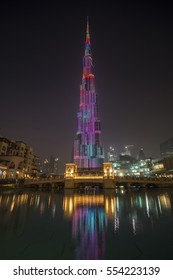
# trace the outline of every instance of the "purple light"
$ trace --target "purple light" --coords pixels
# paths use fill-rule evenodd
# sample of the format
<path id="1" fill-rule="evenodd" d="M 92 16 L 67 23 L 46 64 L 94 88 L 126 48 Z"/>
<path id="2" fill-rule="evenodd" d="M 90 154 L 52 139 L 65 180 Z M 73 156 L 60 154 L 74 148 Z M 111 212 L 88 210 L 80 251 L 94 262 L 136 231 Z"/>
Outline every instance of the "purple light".
<path id="1" fill-rule="evenodd" d="M 102 167 L 103 162 L 104 158 L 104 154 L 102 145 L 101 140 L 101 126 L 100 121 L 98 117 L 97 104 L 97 95 L 95 91 L 95 81 L 93 71 L 93 65 L 92 61 L 90 40 L 89 29 L 89 25 L 87 21 L 87 30 L 85 50 L 85 54 L 83 58 L 83 70 L 82 83 L 80 87 L 80 106 L 79 111 L 77 115 L 77 125 L 78 125 L 77 129 L 76 138 L 74 144 L 74 163 L 78 166 L 82 168 L 98 168 Z"/>

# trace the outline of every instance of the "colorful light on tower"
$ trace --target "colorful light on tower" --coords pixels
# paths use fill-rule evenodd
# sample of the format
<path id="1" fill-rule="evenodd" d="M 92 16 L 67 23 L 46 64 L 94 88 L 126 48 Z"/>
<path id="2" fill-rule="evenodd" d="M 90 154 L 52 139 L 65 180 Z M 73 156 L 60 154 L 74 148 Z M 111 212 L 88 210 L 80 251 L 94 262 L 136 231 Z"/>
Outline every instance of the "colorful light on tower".
<path id="1" fill-rule="evenodd" d="M 101 124 L 98 115 L 97 95 L 95 89 L 95 79 L 93 71 L 93 65 L 92 60 L 90 39 L 89 26 L 89 21 L 87 20 L 86 40 L 85 45 L 85 54 L 83 58 L 83 70 L 82 83 L 80 87 L 80 104 L 79 111 L 77 115 L 77 129 L 76 138 L 74 144 L 74 162 L 78 167 L 83 168 L 98 168 L 102 167 L 103 162 L 104 158 L 104 154 L 102 145 L 101 140 Z"/>

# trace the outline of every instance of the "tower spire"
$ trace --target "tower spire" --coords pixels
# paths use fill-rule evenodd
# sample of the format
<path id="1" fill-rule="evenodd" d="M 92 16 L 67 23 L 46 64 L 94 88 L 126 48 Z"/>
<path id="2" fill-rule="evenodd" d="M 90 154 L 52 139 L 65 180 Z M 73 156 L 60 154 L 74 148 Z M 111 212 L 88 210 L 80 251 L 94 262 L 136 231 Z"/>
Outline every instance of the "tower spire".
<path id="1" fill-rule="evenodd" d="M 89 30 L 89 16 L 87 16 L 87 25 L 86 36 L 89 37 L 90 37 Z"/>
<path id="2" fill-rule="evenodd" d="M 87 15 L 87 21 L 86 36 L 85 51 L 85 55 L 90 55 L 91 53 L 90 39 L 89 26 L 89 18 Z"/>

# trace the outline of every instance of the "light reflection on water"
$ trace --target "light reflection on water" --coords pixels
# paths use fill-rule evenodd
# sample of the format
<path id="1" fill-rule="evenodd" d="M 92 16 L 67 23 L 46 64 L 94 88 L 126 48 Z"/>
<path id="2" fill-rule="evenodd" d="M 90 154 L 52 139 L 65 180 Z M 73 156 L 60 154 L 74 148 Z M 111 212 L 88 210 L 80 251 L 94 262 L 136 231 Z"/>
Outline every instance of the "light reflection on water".
<path id="1" fill-rule="evenodd" d="M 155 258 L 154 249 L 148 254 L 140 249 L 138 253 L 136 248 L 140 247 L 140 243 L 136 246 L 136 240 L 151 236 L 151 242 L 156 239 L 162 242 L 169 237 L 165 229 L 169 228 L 170 234 L 173 233 L 173 225 L 170 226 L 173 216 L 173 193 L 171 189 L 160 189 L 156 190 L 142 190 L 138 191 L 126 190 L 118 190 L 103 192 L 68 192 L 62 193 L 26 191 L 0 194 L 0 243 L 5 249 L 1 250 L 0 259 L 36 259 L 100 259 L 119 258 L 123 259 L 144 258 Z M 33 235 L 45 247 L 44 256 L 35 251 L 32 245 L 33 241 Z M 160 251 L 159 259 L 165 258 L 167 249 L 163 247 Z M 131 254 L 126 250 L 130 250 L 124 245 L 127 240 L 133 244 Z M 22 239 L 25 250 L 21 250 L 17 249 Z M 120 243 L 124 251 L 122 252 L 115 250 Z M 11 253 L 10 245 L 13 240 L 16 245 Z M 149 253 L 151 243 L 147 241 Z M 173 257 L 170 253 L 169 253 L 168 259 Z M 53 245 L 58 243 L 57 247 Z M 51 245 L 53 249 L 49 250 Z"/>

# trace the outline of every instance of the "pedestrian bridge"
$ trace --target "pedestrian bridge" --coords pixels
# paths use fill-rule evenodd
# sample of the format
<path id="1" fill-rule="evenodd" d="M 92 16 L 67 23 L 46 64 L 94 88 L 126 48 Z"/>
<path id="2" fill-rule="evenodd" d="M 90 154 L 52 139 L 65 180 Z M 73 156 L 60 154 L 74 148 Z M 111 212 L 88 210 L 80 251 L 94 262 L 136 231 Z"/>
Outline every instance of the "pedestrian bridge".
<path id="1" fill-rule="evenodd" d="M 101 170 L 96 170 L 92 169 L 87 171 L 78 169 L 78 167 L 74 164 L 66 164 L 65 176 L 64 178 L 65 184 L 65 188 L 76 187 L 85 186 L 90 184 L 96 186 L 101 186 L 104 188 L 113 188 L 121 186 L 128 187 L 139 186 L 144 187 L 169 186 L 173 186 L 173 180 L 169 178 L 146 177 L 124 176 L 126 177 L 114 176 L 113 171 L 112 163 L 110 162 L 106 162 L 108 163 L 103 163 L 103 169 Z"/>
<path id="2" fill-rule="evenodd" d="M 136 187 L 173 187 L 173 179 L 166 178 L 148 177 L 133 177 L 129 176 L 123 177 L 110 177 L 87 175 L 89 176 L 84 176 L 80 175 L 82 176 L 75 176 L 72 178 L 68 178 L 64 176 L 59 176 L 52 178 L 39 179 L 29 180 L 25 180 L 24 184 L 20 182 L 16 184 L 17 186 L 34 187 L 43 188 L 62 189 L 66 189 L 83 188 L 87 189 L 88 186 L 93 187 L 109 189 L 113 189 L 122 186 L 127 188 Z"/>
<path id="3" fill-rule="evenodd" d="M 118 176 L 114 176 L 113 172 L 112 163 L 108 162 L 103 164 L 103 170 L 93 170 L 95 169 L 85 170 L 79 169 L 76 165 L 72 163 L 66 164 L 65 174 L 61 176 L 56 176 L 48 178 L 31 179 L 21 180 L 17 182 L 12 184 L 11 186 L 24 187 L 22 186 L 29 187 L 45 188 L 58 189 L 62 189 L 62 188 L 66 189 L 83 188 L 87 189 L 92 187 L 97 188 L 112 189 L 123 186 L 124 187 L 173 187 L 173 178 L 159 177 L 144 177 L 126 176 L 122 177 Z"/>

